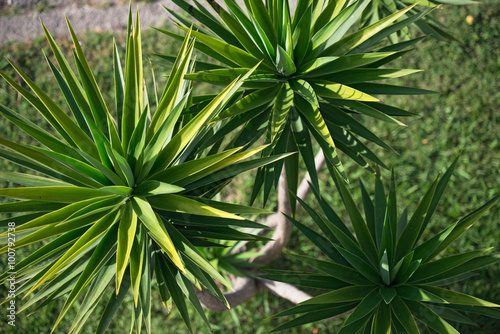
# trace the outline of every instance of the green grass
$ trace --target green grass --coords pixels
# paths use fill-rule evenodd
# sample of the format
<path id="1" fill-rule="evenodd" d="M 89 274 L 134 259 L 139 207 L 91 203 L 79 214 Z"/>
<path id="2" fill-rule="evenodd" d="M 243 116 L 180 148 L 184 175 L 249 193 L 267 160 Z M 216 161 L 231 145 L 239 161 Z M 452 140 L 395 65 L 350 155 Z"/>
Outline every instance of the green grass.
<path id="1" fill-rule="evenodd" d="M 400 155 L 374 148 L 387 165 L 396 169 L 396 181 L 402 195 L 400 214 L 407 204 L 412 213 L 422 193 L 439 171 L 447 167 L 461 151 L 460 162 L 434 217 L 430 232 L 435 232 L 478 207 L 500 191 L 500 92 L 497 87 L 500 76 L 500 0 L 486 0 L 481 5 L 462 7 L 448 7 L 435 13 L 463 43 L 444 43 L 428 39 L 404 57 L 396 67 L 419 68 L 426 71 L 412 75 L 404 84 L 439 91 L 438 95 L 416 96 L 386 99 L 392 104 L 419 114 L 419 116 L 402 120 L 409 126 L 404 128 L 369 120 L 362 121 L 397 151 Z M 270 320 L 270 316 L 291 306 L 289 302 L 280 299 L 267 292 L 261 292 L 254 299 L 231 311 L 221 313 L 207 312 L 215 333 L 266 333 L 286 319 Z M 14 60 L 56 101 L 59 93 L 43 59 L 42 49 L 48 53 L 49 47 L 41 37 L 28 44 L 23 43 L 4 45 L 0 51 L 0 56 Z M 83 38 L 84 49 L 108 102 L 112 105 L 111 43 L 111 33 L 90 33 Z M 452 245 L 449 251 L 489 247 L 499 248 L 500 206 L 497 205 L 459 240 Z M 478 276 L 468 281 L 456 283 L 454 289 L 495 302 L 500 303 L 500 264 L 478 271 Z M 29 316 L 18 314 L 16 321 L 16 333 L 48 333 L 62 305 L 60 301 Z M 160 302 L 159 296 L 153 296 L 153 328 L 160 333 L 188 333 L 176 308 L 169 315 Z M 4 82 L 0 82 L 0 101 L 41 125 L 45 121 L 35 118 L 35 113 L 26 102 L 17 99 L 17 95 Z M 179 45 L 150 30 L 143 33 L 144 48 L 174 55 Z M 235 201 L 248 202 L 248 196 L 241 189 L 250 189 L 253 176 L 245 175 L 234 180 L 222 195 Z M 457 326 L 461 333 L 496 333 L 500 321 L 478 316 L 470 316 L 479 326 Z M 286 251 L 306 254 L 319 257 L 318 249 L 295 230 Z M 337 333 L 338 321 L 322 321 L 286 333 Z M 367 184 L 371 184 L 370 175 L 351 163 L 345 163 L 356 199 L 360 198 L 357 180 L 360 176 Z M 125 333 L 130 327 L 130 310 L 124 307 L 118 312 L 121 316 L 113 321 L 109 333 Z M 0 127 L 7 139 L 26 143 L 31 140 L 1 118 Z M 339 207 L 339 197 L 325 173 L 321 178 L 323 182 L 322 194 Z M 284 257 L 275 261 L 270 267 L 301 270 L 304 266 Z M 191 312 L 194 333 L 210 333 L 202 321 Z M 169 69 L 154 62 L 158 82 L 164 82 Z M 90 334 L 98 321 L 100 305 L 83 332 Z M 6 322 L 6 315 L 0 314 L 0 332 L 14 332 Z M 72 314 L 69 314 L 56 333 L 64 333 L 70 328 Z M 313 226 L 303 212 L 298 211 L 299 220 Z M 61 39 L 65 52 L 71 52 L 71 42 Z M 15 167 L 0 160 L 0 168 L 10 170 Z M 475 18 L 473 25 L 467 25 L 465 19 L 468 14 Z M 124 36 L 114 36 L 123 50 Z M 6 297 L 6 288 L 0 287 L 0 298 Z M 207 90 L 207 86 L 197 86 L 197 93 Z M 2 254 L 0 265 L 1 271 L 6 261 Z M 389 171 L 383 171 L 384 178 L 388 181 Z M 18 260 L 22 258 L 23 252 L 17 251 Z M 339 213 L 345 216 L 345 212 L 339 209 Z M 146 63 L 145 74 L 149 67 Z"/>

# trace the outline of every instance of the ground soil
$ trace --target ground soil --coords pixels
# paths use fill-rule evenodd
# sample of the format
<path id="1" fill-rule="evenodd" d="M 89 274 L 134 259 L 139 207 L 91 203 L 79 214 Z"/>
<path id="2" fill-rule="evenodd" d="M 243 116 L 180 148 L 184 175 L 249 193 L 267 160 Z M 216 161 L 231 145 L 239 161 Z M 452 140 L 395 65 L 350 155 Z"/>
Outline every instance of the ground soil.
<path id="1" fill-rule="evenodd" d="M 9 41 L 28 41 L 44 32 L 39 21 L 42 21 L 53 36 L 68 35 L 65 16 L 69 19 L 77 34 L 87 30 L 103 31 L 107 30 L 114 31 L 122 31 L 126 28 L 128 7 L 128 1 L 122 0 L 114 0 L 108 1 L 98 0 L 0 0 L 0 44 L 4 44 Z M 164 0 L 162 1 L 151 1 L 141 2 L 133 1 L 133 8 L 139 6 L 141 26 L 145 28 L 152 26 L 158 26 L 168 20 L 168 14 L 161 5 L 171 8 L 175 7 L 171 1 Z"/>

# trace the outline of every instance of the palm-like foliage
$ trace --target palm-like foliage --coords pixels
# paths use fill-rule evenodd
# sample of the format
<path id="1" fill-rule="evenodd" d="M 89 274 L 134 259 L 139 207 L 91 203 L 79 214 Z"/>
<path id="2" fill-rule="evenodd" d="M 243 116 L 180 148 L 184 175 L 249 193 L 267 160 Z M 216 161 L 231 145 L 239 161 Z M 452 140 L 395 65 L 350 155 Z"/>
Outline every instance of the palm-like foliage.
<path id="1" fill-rule="evenodd" d="M 16 248 L 45 240 L 44 245 L 16 265 L 17 280 L 23 284 L 16 292 L 34 296 L 18 310 L 22 311 L 39 302 L 37 309 L 68 293 L 65 304 L 55 324 L 54 329 L 76 300 L 84 295 L 71 329 L 75 333 L 79 331 L 100 300 L 106 296 L 106 288 L 114 283 L 114 292 L 110 297 L 97 331 L 104 332 L 128 291 L 132 291 L 135 304 L 135 327 L 139 333 L 143 324 L 151 333 L 151 286 L 155 276 L 163 302 L 170 307 L 173 300 L 190 329 L 185 298 L 189 299 L 208 324 L 193 287 L 204 287 L 228 304 L 214 280 L 230 287 L 229 283 L 195 247 L 220 247 L 217 240 L 258 240 L 263 238 L 239 231 L 233 227 L 260 228 L 264 226 L 242 218 L 240 214 L 261 214 L 263 210 L 218 202 L 210 199 L 235 174 L 276 161 L 277 157 L 242 162 L 265 147 L 241 152 L 240 147 L 215 154 L 193 155 L 191 151 L 207 123 L 213 119 L 249 74 L 236 79 L 195 115 L 182 113 L 191 95 L 190 84 L 183 79 L 193 66 L 190 58 L 194 43 L 188 33 L 180 50 L 165 88 L 157 101 L 154 114 L 144 87 L 139 19 L 133 27 L 131 12 L 129 18 L 125 71 L 121 67 L 118 51 L 114 44 L 115 105 L 118 122 L 114 120 L 103 98 L 74 31 L 68 22 L 75 49 L 74 58 L 79 77 L 73 72 L 51 35 L 44 27 L 47 38 L 60 69 L 46 58 L 73 117 L 67 115 L 65 106 L 59 106 L 18 68 L 12 65 L 32 91 L 25 89 L 4 73 L 0 73 L 48 121 L 56 133 L 51 134 L 12 110 L 0 105 L 0 113 L 39 142 L 40 146 L 27 146 L 0 138 L 0 156 L 35 172 L 31 174 L 0 172 L 0 179 L 23 186 L 0 189 L 0 196 L 20 200 L 0 205 L 0 212 L 23 213 L 1 223 L 6 228 L 8 221 L 16 221 Z M 5 272 L 0 278 L 3 282 L 9 275 Z M 9 249 L 6 245 L 0 250 L 3 254 Z"/>
<path id="2" fill-rule="evenodd" d="M 268 145 L 262 155 L 295 151 L 300 151 L 316 188 L 318 185 L 310 136 L 315 138 L 323 150 L 329 162 L 346 178 L 342 165 L 337 155 L 337 148 L 365 168 L 372 169 L 365 159 L 384 166 L 374 153 L 362 143 L 361 138 L 387 149 L 391 148 L 352 116 L 360 114 L 403 126 L 394 116 L 407 116 L 411 113 L 383 104 L 372 94 L 424 94 L 430 91 L 371 82 L 405 76 L 418 70 L 381 68 L 407 52 L 402 50 L 419 39 L 384 47 L 380 46 L 380 41 L 421 18 L 428 10 L 417 15 L 409 15 L 412 6 L 396 12 L 360 30 L 351 30 L 357 25 L 371 0 L 351 1 L 326 1 L 298 0 L 293 16 L 288 0 L 244 0 L 246 11 L 232 0 L 225 1 L 227 11 L 215 1 L 208 1 L 216 15 L 195 0 L 193 6 L 182 0 L 173 1 L 202 24 L 194 26 L 195 48 L 219 61 L 221 66 L 198 63 L 197 72 L 185 78 L 219 84 L 226 84 L 242 73 L 262 62 L 243 84 L 246 89 L 240 99 L 219 115 L 219 119 L 229 118 L 221 133 L 226 133 L 245 123 L 244 128 L 232 144 L 244 146 L 265 134 Z M 265 198 L 281 171 L 282 163 L 257 173 L 253 199 L 264 184 Z M 288 159 L 286 164 L 290 191 L 296 191 L 298 159 Z M 186 30 L 194 23 L 174 11 L 169 11 Z M 181 40 L 181 35 L 158 29 L 168 35 Z M 408 15 L 407 19 L 397 22 L 404 15 Z M 205 141 L 205 146 L 215 143 L 212 141 Z"/>
<path id="3" fill-rule="evenodd" d="M 393 173 L 387 200 L 381 179 L 377 178 L 375 184 L 375 197 L 373 201 L 361 183 L 365 219 L 361 214 L 340 177 L 336 177 L 336 183 L 350 218 L 350 225 L 344 223 L 316 191 L 315 196 L 326 216 L 318 213 L 305 203 L 304 207 L 324 234 L 322 236 L 292 218 L 288 219 L 331 259 L 324 261 L 298 254 L 293 256 L 315 269 L 318 273 L 285 273 L 271 270 L 264 277 L 309 287 L 330 290 L 277 315 L 302 315 L 276 328 L 276 331 L 335 316 L 353 310 L 338 333 L 419 333 L 419 326 L 431 328 L 440 333 L 458 333 L 446 320 L 471 323 L 460 311 L 472 312 L 500 318 L 499 305 L 441 287 L 469 277 L 471 271 L 493 263 L 500 259 L 499 255 L 485 255 L 490 249 L 482 249 L 439 258 L 440 254 L 500 199 L 499 195 L 475 211 L 423 242 L 418 242 L 428 225 L 456 165 L 456 160 L 442 178 L 437 177 L 425 194 L 411 218 L 407 220 L 407 210 L 398 218 L 398 206 Z M 354 234 L 348 227 L 352 224 Z"/>

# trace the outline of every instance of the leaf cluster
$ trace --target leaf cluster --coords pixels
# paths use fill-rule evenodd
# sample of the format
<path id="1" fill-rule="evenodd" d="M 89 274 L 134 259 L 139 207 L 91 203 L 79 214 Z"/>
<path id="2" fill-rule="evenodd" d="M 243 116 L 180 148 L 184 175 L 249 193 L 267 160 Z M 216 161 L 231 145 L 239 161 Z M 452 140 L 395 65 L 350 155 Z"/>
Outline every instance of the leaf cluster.
<path id="1" fill-rule="evenodd" d="M 292 218 L 287 218 L 327 256 L 328 260 L 324 261 L 298 254 L 291 255 L 316 270 L 316 274 L 296 273 L 284 275 L 279 271 L 268 270 L 265 278 L 294 283 L 299 285 L 327 291 L 275 316 L 301 315 L 275 329 L 279 331 L 350 312 L 339 333 L 419 333 L 428 327 L 440 333 L 458 333 L 447 321 L 472 323 L 461 311 L 482 314 L 500 319 L 499 305 L 442 287 L 474 275 L 469 272 L 499 261 L 499 255 L 486 255 L 490 248 L 443 256 L 443 252 L 499 200 L 499 195 L 476 210 L 425 241 L 419 242 L 429 224 L 457 163 L 457 159 L 442 177 L 438 176 L 425 193 L 415 211 L 408 219 L 407 209 L 399 217 L 394 172 L 387 198 L 380 176 L 375 178 L 375 198 L 371 198 L 363 184 L 361 186 L 364 214 L 358 209 L 340 176 L 336 174 L 336 185 L 350 219 L 350 224 L 342 221 L 331 207 L 315 189 L 314 194 L 324 214 L 317 213 L 308 204 L 298 199 L 323 234 L 318 233 Z"/>
<path id="2" fill-rule="evenodd" d="M 391 147 L 359 122 L 356 116 L 361 115 L 403 126 L 394 116 L 411 116 L 409 112 L 382 103 L 375 95 L 407 95 L 433 93 L 426 90 L 379 83 L 377 81 L 402 77 L 419 71 L 411 69 L 394 69 L 386 66 L 408 52 L 407 48 L 422 39 L 420 38 L 381 47 L 387 37 L 416 22 L 433 9 L 414 14 L 409 12 L 414 6 L 404 8 L 374 21 L 360 29 L 355 29 L 371 4 L 370 0 L 348 1 L 326 1 L 298 0 L 294 12 L 288 0 L 246 0 L 243 8 L 231 0 L 224 1 L 226 9 L 214 1 L 209 1 L 214 13 L 195 0 L 191 6 L 184 0 L 174 0 L 179 7 L 200 23 L 195 23 L 174 11 L 167 9 L 184 31 L 193 26 L 193 34 L 197 39 L 195 48 L 220 62 L 220 66 L 202 63 L 197 64 L 197 72 L 186 76 L 187 79 L 225 85 L 242 73 L 262 62 L 243 84 L 245 92 L 217 118 L 221 119 L 230 118 L 223 127 L 225 134 L 243 125 L 235 141 L 237 146 L 264 135 L 268 146 L 263 152 L 263 156 L 299 151 L 315 186 L 319 186 L 313 156 L 311 136 L 317 141 L 329 162 L 347 180 L 345 172 L 337 153 L 339 149 L 361 166 L 373 172 L 370 162 L 386 167 L 363 141 L 367 141 L 391 151 Z M 264 185 L 264 202 L 280 174 L 282 163 L 259 169 L 251 198 L 252 202 Z M 287 169 L 289 189 L 296 193 L 298 159 L 287 159 L 284 163 Z M 169 31 L 157 29 L 169 36 L 181 40 L 182 36 Z"/>
<path id="3" fill-rule="evenodd" d="M 48 132 L 15 111 L 0 104 L 1 114 L 36 140 L 38 145 L 25 145 L 0 138 L 0 156 L 33 172 L 28 174 L 0 172 L 0 179 L 8 181 L 17 187 L 0 189 L 0 196 L 16 200 L 0 205 L 0 212 L 16 213 L 16 242 L 0 249 L 1 253 L 43 241 L 43 246 L 16 265 L 17 277 L 22 283 L 16 293 L 33 297 L 20 308 L 19 313 L 35 305 L 34 311 L 65 295 L 66 301 L 54 326 L 53 331 L 80 296 L 84 296 L 70 332 L 78 333 L 105 294 L 106 288 L 114 284 L 115 295 L 110 297 L 96 332 L 104 332 L 128 291 L 132 291 L 134 302 L 134 326 L 139 333 L 143 325 L 151 333 L 151 289 L 155 278 L 163 302 L 170 310 L 173 300 L 190 329 L 186 298 L 209 325 L 194 289 L 206 289 L 229 305 L 216 281 L 231 289 L 231 284 L 196 247 L 226 247 L 224 240 L 268 240 L 242 231 L 238 228 L 266 228 L 244 218 L 240 214 L 262 214 L 268 211 L 215 201 L 210 199 L 237 174 L 273 162 L 283 156 L 243 161 L 266 148 L 260 147 L 244 151 L 238 147 L 215 153 L 202 151 L 196 146 L 213 120 L 253 70 L 235 79 L 206 105 L 194 114 L 186 109 L 193 99 L 191 83 L 184 78 L 194 66 L 191 56 L 194 44 L 189 32 L 184 40 L 163 92 L 155 95 L 155 101 L 149 101 L 143 77 L 140 25 L 138 16 L 134 24 L 130 10 L 127 31 L 125 66 L 123 70 L 116 44 L 113 49 L 115 119 L 106 104 L 79 41 L 68 21 L 68 26 L 74 46 L 73 55 L 77 73 L 73 71 L 61 50 L 47 29 L 43 27 L 58 66 L 46 59 L 67 105 L 58 105 L 19 68 L 10 63 L 31 90 L 26 89 L 2 71 L 0 75 L 46 119 L 54 131 Z M 10 275 L 6 272 L 0 276 L 3 283 Z M 13 229 L 7 229 L 1 236 L 5 239 Z M 5 219 L 0 226 L 11 227 Z"/>

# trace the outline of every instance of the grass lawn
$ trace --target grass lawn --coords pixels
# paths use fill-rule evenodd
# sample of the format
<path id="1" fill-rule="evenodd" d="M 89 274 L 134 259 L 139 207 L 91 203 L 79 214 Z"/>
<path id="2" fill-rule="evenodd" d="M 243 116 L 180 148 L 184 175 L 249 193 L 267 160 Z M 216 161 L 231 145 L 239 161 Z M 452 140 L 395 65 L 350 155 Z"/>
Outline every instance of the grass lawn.
<path id="1" fill-rule="evenodd" d="M 416 113 L 417 117 L 401 119 L 409 126 L 405 128 L 364 119 L 363 123 L 394 148 L 400 155 L 374 148 L 384 162 L 396 170 L 396 181 L 402 197 L 398 199 L 401 214 L 406 204 L 411 214 L 425 190 L 439 172 L 445 168 L 461 153 L 459 165 L 435 214 L 430 232 L 436 232 L 483 204 L 500 191 L 500 0 L 485 0 L 479 5 L 460 7 L 447 7 L 434 13 L 437 18 L 449 26 L 453 35 L 463 43 L 446 43 L 428 39 L 402 58 L 393 68 L 416 68 L 425 70 L 406 79 L 403 84 L 438 91 L 437 95 L 392 97 L 385 100 L 391 104 Z M 279 299 L 267 292 L 261 292 L 254 299 L 228 312 L 219 313 L 207 312 L 214 333 L 266 333 L 286 319 L 270 320 L 270 316 L 291 306 L 289 302 Z M 29 44 L 19 43 L 5 45 L 0 48 L 0 58 L 7 57 L 20 67 L 58 103 L 59 92 L 44 60 L 42 50 L 49 54 L 49 47 L 43 38 L 37 38 Z M 89 33 L 81 37 L 86 54 L 108 103 L 112 106 L 112 37 L 124 50 L 124 36 L 105 33 Z M 450 253 L 478 248 L 494 247 L 498 253 L 500 232 L 500 204 L 496 206 L 450 248 Z M 0 333 L 48 333 L 63 304 L 62 300 L 25 317 L 30 313 L 18 314 L 15 331 L 7 325 L 6 312 L 0 315 Z M 452 286 L 456 290 L 500 304 L 500 263 L 477 272 L 476 277 Z M 175 307 L 169 315 L 161 303 L 158 294 L 153 299 L 153 333 L 188 333 L 187 329 Z M 26 101 L 20 99 L 3 80 L 0 84 L 0 103 L 18 111 L 37 124 L 44 124 Z M 151 30 L 143 32 L 143 48 L 173 55 L 177 52 L 178 44 Z M 471 315 L 477 326 L 455 325 L 461 333 L 498 333 L 500 320 Z M 248 202 L 248 196 L 234 189 L 251 189 L 252 175 L 244 175 L 237 178 L 221 195 L 242 203 Z M 321 257 L 314 245 L 295 230 L 286 251 Z M 355 197 L 360 200 L 358 178 L 371 185 L 371 177 L 367 172 L 344 159 Z M 339 319 L 311 324 L 286 333 L 337 333 Z M 108 333 L 127 333 L 130 327 L 131 311 L 122 306 Z M 18 142 L 29 143 L 33 141 L 2 117 L 0 128 L 7 139 Z M 326 174 L 321 177 L 323 183 L 322 194 L 336 204 L 340 203 L 338 194 Z M 274 262 L 270 267 L 303 270 L 302 265 L 285 257 Z M 105 305 L 100 305 L 90 317 L 83 333 L 91 333 Z M 159 87 L 164 83 L 169 68 L 153 61 Z M 62 333 L 67 332 L 78 307 L 77 303 L 55 332 Z M 210 333 L 202 320 L 191 311 L 194 333 Z M 14 170 L 14 165 L 0 159 L 0 170 Z M 298 220 L 313 225 L 301 210 L 297 214 Z M 71 41 L 60 39 L 66 53 L 71 51 Z M 0 258 L 0 271 L 5 271 L 6 257 L 4 253 Z M 203 85 L 196 87 L 198 94 L 214 88 Z M 34 247 L 17 252 L 18 261 Z M 14 74 L 1 59 L 0 64 L 8 74 Z M 8 295 L 5 287 L 0 287 L 0 299 Z M 469 14 L 475 19 L 469 26 L 465 19 Z M 390 171 L 383 171 L 384 178 L 388 181 Z M 341 206 L 337 205 L 339 214 L 346 216 Z M 149 68 L 149 63 L 145 62 L 145 74 Z M 18 307 L 22 304 L 18 295 Z M 132 305 L 131 297 L 127 306 Z M 1 187 L 9 186 L 4 182 Z"/>

